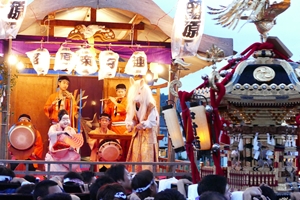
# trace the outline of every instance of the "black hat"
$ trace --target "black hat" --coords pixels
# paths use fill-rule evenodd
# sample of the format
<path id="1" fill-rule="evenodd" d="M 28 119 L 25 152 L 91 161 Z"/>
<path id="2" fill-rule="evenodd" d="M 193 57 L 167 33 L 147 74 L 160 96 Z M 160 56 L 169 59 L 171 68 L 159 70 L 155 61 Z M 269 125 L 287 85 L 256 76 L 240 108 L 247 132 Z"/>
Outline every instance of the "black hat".
<path id="1" fill-rule="evenodd" d="M 69 78 L 66 76 L 62 76 L 58 78 L 58 81 L 66 80 L 70 82 Z"/>
<path id="2" fill-rule="evenodd" d="M 125 84 L 119 84 L 116 86 L 116 90 L 119 89 L 126 89 L 126 88 Z"/>
<path id="3" fill-rule="evenodd" d="M 26 118 L 30 121 L 31 121 L 31 117 L 29 115 L 25 114 L 21 114 L 18 118 L 18 120 L 19 120 L 24 117 L 25 118 Z"/>

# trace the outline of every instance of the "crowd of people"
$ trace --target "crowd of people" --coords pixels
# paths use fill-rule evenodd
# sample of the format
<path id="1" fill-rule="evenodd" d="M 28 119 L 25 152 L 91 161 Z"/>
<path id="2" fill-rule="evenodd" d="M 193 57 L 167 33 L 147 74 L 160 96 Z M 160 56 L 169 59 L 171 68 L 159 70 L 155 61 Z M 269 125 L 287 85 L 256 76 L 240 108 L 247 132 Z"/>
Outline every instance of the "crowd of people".
<path id="1" fill-rule="evenodd" d="M 157 187 L 162 181 L 167 179 L 160 180 L 155 177 L 151 171 L 146 169 L 136 173 L 129 172 L 123 164 L 110 166 L 102 176 L 96 177 L 94 172 L 90 171 L 77 172 L 73 171 L 66 172 L 64 176 L 54 176 L 48 179 L 38 181 L 34 176 L 27 175 L 21 178 L 16 176 L 13 170 L 4 166 L 0 166 L 0 186 L 6 185 L 6 189 L 1 188 L 0 195 L 1 200 L 1 194 L 19 194 L 25 197 L 31 196 L 33 200 L 124 200 L 205 200 L 277 200 L 278 198 L 273 189 L 264 184 L 257 187 L 251 187 L 247 188 L 243 191 L 231 191 L 229 184 L 224 176 L 214 175 L 208 175 L 202 178 L 199 183 L 195 184 L 186 179 L 179 179 L 171 178 L 172 182 L 177 186 L 171 188 L 171 184 Z M 195 185 L 193 192 L 180 188 L 180 180 L 184 180 L 186 189 L 190 185 Z M 294 192 L 290 194 L 289 200 L 300 200 L 300 192 Z M 198 195 L 188 195 L 195 193 Z"/>

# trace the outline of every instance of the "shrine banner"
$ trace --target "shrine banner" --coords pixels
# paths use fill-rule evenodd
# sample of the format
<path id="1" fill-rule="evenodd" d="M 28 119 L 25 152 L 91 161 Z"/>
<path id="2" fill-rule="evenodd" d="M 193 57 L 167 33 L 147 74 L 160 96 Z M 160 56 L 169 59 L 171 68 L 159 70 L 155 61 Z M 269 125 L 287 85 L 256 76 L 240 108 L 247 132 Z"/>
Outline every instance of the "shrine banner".
<path id="1" fill-rule="evenodd" d="M 0 11 L 1 15 L 0 16 L 0 39 L 7 39 L 10 37 L 15 38 L 17 35 L 23 20 L 26 10 L 26 0 L 17 1 L 15 0 L 10 0 L 8 1 L 0 1 Z"/>
<path id="2" fill-rule="evenodd" d="M 204 10 L 205 6 L 204 4 L 204 0 L 179 0 L 177 6 L 176 14 L 175 14 L 172 32 L 171 39 L 171 45 L 172 57 L 173 59 L 191 56 L 195 56 L 199 47 L 202 36 L 203 35 L 205 11 Z"/>
<path id="3" fill-rule="evenodd" d="M 116 53 L 112 51 L 108 50 L 109 51 L 101 51 L 99 55 L 100 71 L 99 69 L 98 76 L 98 80 L 101 80 L 105 78 L 114 78 L 117 70 L 119 58 L 119 55 Z"/>

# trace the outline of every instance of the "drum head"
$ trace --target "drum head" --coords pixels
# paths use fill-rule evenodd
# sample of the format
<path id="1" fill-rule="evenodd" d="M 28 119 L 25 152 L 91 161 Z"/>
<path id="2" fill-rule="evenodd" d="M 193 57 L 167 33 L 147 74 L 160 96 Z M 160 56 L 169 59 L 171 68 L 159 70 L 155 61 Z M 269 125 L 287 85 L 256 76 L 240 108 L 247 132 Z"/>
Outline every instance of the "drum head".
<path id="1" fill-rule="evenodd" d="M 28 149 L 33 146 L 33 145 L 35 142 L 35 133 L 31 126 L 28 126 L 28 124 L 19 124 L 15 126 L 11 128 L 11 129 L 9 132 L 9 141 L 10 143 L 15 149 L 20 150 L 24 150 Z"/>
<path id="2" fill-rule="evenodd" d="M 111 162 L 120 160 L 122 156 L 123 150 L 122 152 L 122 148 L 120 145 L 117 141 L 106 141 L 101 144 L 101 145 L 98 152 L 98 157 L 99 161 L 111 161 Z"/>

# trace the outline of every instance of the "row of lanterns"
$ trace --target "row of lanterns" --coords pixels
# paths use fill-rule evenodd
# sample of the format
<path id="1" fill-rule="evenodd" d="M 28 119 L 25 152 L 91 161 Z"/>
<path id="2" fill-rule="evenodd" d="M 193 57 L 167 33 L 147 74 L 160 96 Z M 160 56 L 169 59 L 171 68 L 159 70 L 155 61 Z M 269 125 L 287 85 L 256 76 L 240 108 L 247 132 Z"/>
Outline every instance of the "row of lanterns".
<path id="1" fill-rule="evenodd" d="M 98 70 L 98 79 L 109 78 L 115 77 L 118 65 L 119 58 L 118 54 L 110 50 L 101 51 L 98 58 L 100 67 L 100 69 L 98 69 L 95 53 L 90 48 L 84 47 L 75 52 L 71 51 L 69 47 L 61 46 L 56 54 L 54 66 L 55 71 L 59 70 L 63 70 L 70 74 L 74 70 L 80 75 L 88 75 L 96 73 Z M 50 54 L 48 50 L 44 48 L 40 48 L 26 53 L 30 60 L 32 64 L 34 69 L 38 75 L 43 74 L 43 75 L 47 74 L 50 67 Z M 126 65 L 125 69 L 125 73 L 131 75 L 146 75 L 147 71 L 148 71 L 147 58 L 146 54 L 142 51 L 135 51 L 132 55 Z"/>

